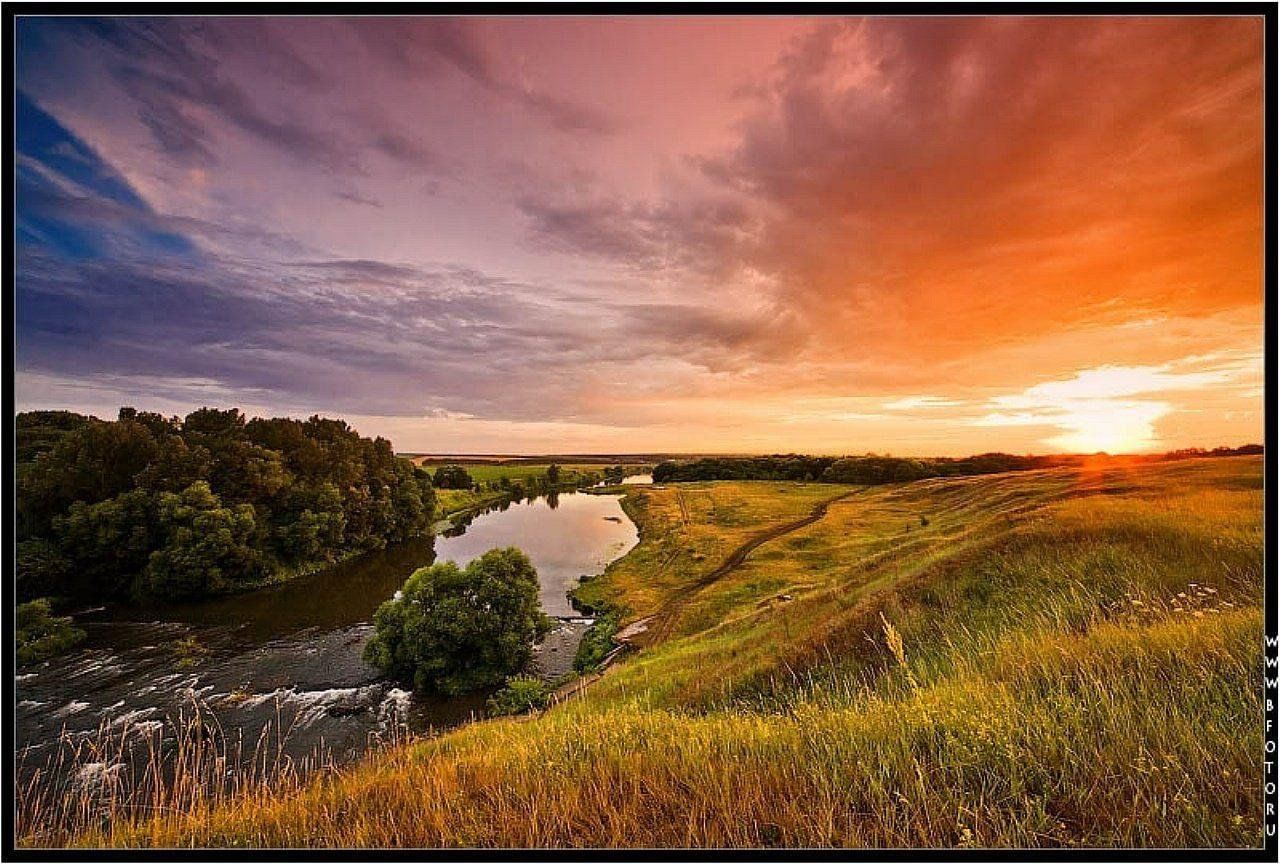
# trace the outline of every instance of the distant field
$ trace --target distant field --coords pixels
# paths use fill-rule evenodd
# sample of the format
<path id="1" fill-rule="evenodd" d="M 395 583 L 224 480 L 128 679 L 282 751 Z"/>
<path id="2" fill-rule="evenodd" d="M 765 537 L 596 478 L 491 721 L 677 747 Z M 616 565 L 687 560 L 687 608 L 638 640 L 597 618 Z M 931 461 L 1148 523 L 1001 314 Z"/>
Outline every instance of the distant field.
<path id="1" fill-rule="evenodd" d="M 551 463 L 508 462 L 499 464 L 487 463 L 440 463 L 445 464 L 461 464 L 476 483 L 484 485 L 504 479 L 528 486 L 531 479 L 545 479 L 547 470 Z M 478 507 L 501 498 L 500 494 L 488 489 L 470 490 L 438 489 L 436 493 L 439 513 L 445 515 Z M 560 485 L 570 485 L 593 480 L 613 463 L 576 463 L 560 465 Z M 433 470 L 434 466 L 426 463 L 425 470 Z"/>
<path id="2" fill-rule="evenodd" d="M 84 842 L 175 846 L 351 846 L 1218 847 L 1260 845 L 1263 504 L 1261 458 L 1239 457 L 1091 470 L 1071 468 L 866 487 L 746 481 L 629 488 L 624 505 L 640 527 L 641 543 L 580 593 L 649 626 L 636 640 L 641 648 L 576 697 L 533 719 L 488 720 L 394 750 L 291 794 L 265 791 L 237 804 L 173 813 Z"/>
<path id="3" fill-rule="evenodd" d="M 478 482 L 484 483 L 506 477 L 511 480 L 524 479 L 531 477 L 543 477 L 551 463 L 514 463 L 512 464 L 464 464 L 465 469 Z M 587 464 L 560 464 L 562 482 L 570 482 L 585 473 L 602 471 L 609 465 L 585 463 Z"/>
<path id="4" fill-rule="evenodd" d="M 396 454 L 418 465 L 430 467 L 446 464 L 457 464 L 468 466 L 475 464 L 488 465 L 546 465 L 552 462 L 562 465 L 652 465 L 667 459 L 699 459 L 699 454 L 605 454 L 538 456 L 495 455 L 451 455 L 411 453 L 403 452 Z"/>

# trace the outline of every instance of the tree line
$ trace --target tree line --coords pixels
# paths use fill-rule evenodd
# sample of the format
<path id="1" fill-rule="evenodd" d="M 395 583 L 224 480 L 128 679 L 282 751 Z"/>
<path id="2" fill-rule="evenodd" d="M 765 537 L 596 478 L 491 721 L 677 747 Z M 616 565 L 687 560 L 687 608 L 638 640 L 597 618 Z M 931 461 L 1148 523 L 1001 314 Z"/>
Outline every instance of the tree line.
<path id="1" fill-rule="evenodd" d="M 17 587 L 20 600 L 49 595 L 102 599 L 124 599 L 193 597 L 241 589 L 397 542 L 428 529 L 436 501 L 429 473 L 396 456 L 387 439 L 362 437 L 344 421 L 314 416 L 305 421 L 283 418 L 247 418 L 237 409 L 202 408 L 181 418 L 123 408 L 114 422 L 63 411 L 30 411 L 17 415 Z"/>
<path id="2" fill-rule="evenodd" d="M 1026 456 L 995 452 L 956 458 L 912 458 L 872 455 L 845 457 L 806 456 L 793 454 L 752 457 L 709 457 L 683 461 L 669 460 L 661 462 L 653 469 L 654 483 L 726 480 L 756 480 L 814 482 L 871 485 L 944 477 L 967 476 L 1078 465 L 1087 457 L 1075 455 Z M 1179 459 L 1262 454 L 1262 445 L 1251 444 L 1235 448 L 1220 447 L 1212 450 L 1190 449 L 1155 455 L 1123 458 L 1144 461 L 1170 461 Z"/>

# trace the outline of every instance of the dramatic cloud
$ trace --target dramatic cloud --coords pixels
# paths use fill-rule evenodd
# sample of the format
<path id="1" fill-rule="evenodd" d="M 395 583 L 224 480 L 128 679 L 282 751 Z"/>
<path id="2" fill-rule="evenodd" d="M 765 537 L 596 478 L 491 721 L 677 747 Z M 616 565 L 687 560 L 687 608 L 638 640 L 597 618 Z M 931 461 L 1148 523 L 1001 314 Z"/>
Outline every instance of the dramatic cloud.
<path id="1" fill-rule="evenodd" d="M 174 412 L 216 402 L 267 412 L 343 414 L 407 450 L 787 450 L 934 453 L 1155 448 L 1243 443 L 1261 438 L 1262 242 L 1262 21 L 1256 17 L 603 19 L 431 18 L 19 18 L 17 33 L 17 346 L 19 406 L 109 411 L 122 402 Z"/>

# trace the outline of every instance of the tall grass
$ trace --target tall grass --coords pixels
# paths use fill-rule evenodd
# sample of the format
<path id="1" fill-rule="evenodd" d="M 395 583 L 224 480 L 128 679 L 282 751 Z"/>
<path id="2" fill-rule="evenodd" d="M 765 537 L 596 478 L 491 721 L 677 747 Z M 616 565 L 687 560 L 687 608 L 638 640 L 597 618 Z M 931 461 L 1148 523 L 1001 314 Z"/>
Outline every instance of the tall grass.
<path id="1" fill-rule="evenodd" d="M 246 742 L 238 729 L 227 731 L 207 704 L 192 696 L 162 723 L 104 719 L 94 731 L 75 733 L 65 731 L 45 748 L 49 754 L 36 761 L 28 751 L 17 754 L 15 804 L 17 834 L 27 846 L 60 846 L 82 835 L 114 831 L 115 827 L 159 818 L 184 820 L 228 802 L 264 800 L 302 788 L 305 782 L 337 769 L 333 755 L 322 742 L 300 757 L 291 756 L 287 747 L 298 719 L 287 720 L 277 700 L 276 718 L 266 723 L 255 738 Z M 393 716 L 385 734 L 373 736 L 371 750 L 402 746 L 408 738 L 404 725 Z"/>

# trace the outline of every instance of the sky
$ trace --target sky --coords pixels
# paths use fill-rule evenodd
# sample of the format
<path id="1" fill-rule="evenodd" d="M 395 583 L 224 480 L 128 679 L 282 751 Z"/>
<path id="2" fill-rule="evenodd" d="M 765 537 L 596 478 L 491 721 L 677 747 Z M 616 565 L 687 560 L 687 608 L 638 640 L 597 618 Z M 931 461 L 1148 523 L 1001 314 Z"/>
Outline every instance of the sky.
<path id="1" fill-rule="evenodd" d="M 181 415 L 202 405 L 242 407 L 249 415 L 338 416 L 408 453 L 781 452 L 958 455 L 980 452 L 1137 452 L 1263 440 L 1263 35 L 1261 18 L 784 18 L 18 18 L 16 40 L 16 407 L 68 409 L 112 417 L 121 405 Z"/>

